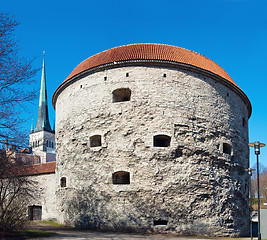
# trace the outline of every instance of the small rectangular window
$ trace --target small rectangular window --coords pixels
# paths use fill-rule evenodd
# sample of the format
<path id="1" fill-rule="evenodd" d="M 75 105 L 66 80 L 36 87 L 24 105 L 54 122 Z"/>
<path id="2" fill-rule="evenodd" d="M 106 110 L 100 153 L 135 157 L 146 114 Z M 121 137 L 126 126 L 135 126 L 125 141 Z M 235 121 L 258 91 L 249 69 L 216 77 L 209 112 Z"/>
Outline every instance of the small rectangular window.
<path id="1" fill-rule="evenodd" d="M 154 225 L 167 225 L 168 221 L 167 220 L 157 219 L 159 220 L 154 220 Z"/>
<path id="2" fill-rule="evenodd" d="M 60 181 L 60 184 L 62 188 L 66 187 L 66 177 L 62 177 Z"/>
<path id="3" fill-rule="evenodd" d="M 101 135 L 93 135 L 95 136 L 91 136 L 90 139 L 90 147 L 97 147 L 102 145 L 101 140 Z"/>
<path id="4" fill-rule="evenodd" d="M 171 137 L 170 137 L 166 135 L 158 135 L 154 136 L 154 147 L 169 147 L 170 145 Z"/>

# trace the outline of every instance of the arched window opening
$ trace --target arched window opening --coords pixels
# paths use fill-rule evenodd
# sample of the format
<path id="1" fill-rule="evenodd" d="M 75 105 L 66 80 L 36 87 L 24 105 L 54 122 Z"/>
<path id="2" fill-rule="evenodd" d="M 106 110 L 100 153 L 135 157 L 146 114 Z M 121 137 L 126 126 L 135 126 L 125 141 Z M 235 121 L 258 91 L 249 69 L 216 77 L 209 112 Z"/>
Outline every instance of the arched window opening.
<path id="1" fill-rule="evenodd" d="M 223 143 L 223 153 L 230 154 L 232 153 L 232 146 L 231 145 L 227 143 Z"/>
<path id="2" fill-rule="evenodd" d="M 113 185 L 114 184 L 130 184 L 130 173 L 128 172 L 123 171 L 119 171 L 112 174 Z"/>
<path id="3" fill-rule="evenodd" d="M 169 147 L 170 145 L 171 137 L 170 137 L 166 135 L 158 135 L 154 136 L 154 147 Z"/>
<path id="4" fill-rule="evenodd" d="M 131 95 L 131 90 L 128 88 L 120 88 L 122 89 L 117 89 L 112 92 L 113 98 L 113 102 L 119 102 L 130 101 Z"/>
<path id="5" fill-rule="evenodd" d="M 90 147 L 97 147 L 102 145 L 101 142 L 101 135 L 93 135 L 95 136 L 91 136 L 90 139 Z"/>
<path id="6" fill-rule="evenodd" d="M 66 177 L 62 177 L 60 180 L 60 186 L 63 187 L 61 188 L 66 187 Z"/>

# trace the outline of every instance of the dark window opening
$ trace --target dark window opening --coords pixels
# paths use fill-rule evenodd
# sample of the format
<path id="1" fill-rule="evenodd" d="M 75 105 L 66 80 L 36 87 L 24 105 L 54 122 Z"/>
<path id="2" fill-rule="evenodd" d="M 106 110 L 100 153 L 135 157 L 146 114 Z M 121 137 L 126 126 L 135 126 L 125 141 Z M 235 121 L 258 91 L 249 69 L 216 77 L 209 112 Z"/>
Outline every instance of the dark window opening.
<path id="1" fill-rule="evenodd" d="M 229 96 L 229 93 L 227 93 L 227 96 Z"/>
<path id="2" fill-rule="evenodd" d="M 182 149 L 177 148 L 176 150 L 171 153 L 173 158 L 177 158 L 182 157 L 183 153 L 182 154 Z"/>
<path id="3" fill-rule="evenodd" d="M 54 148 L 54 144 L 55 143 L 51 142 L 52 146 L 50 147 Z"/>
<path id="4" fill-rule="evenodd" d="M 129 77 L 129 73 L 126 73 L 126 77 Z"/>
<path id="5" fill-rule="evenodd" d="M 92 147 L 96 147 L 101 146 L 101 135 L 93 135 L 95 136 L 91 136 L 90 139 L 90 146 Z"/>
<path id="6" fill-rule="evenodd" d="M 128 172 L 123 171 L 119 171 L 112 174 L 113 185 L 114 184 L 130 184 L 130 173 Z"/>
<path id="7" fill-rule="evenodd" d="M 62 177 L 60 180 L 60 186 L 63 187 L 61 188 L 66 187 L 66 177 Z"/>
<path id="8" fill-rule="evenodd" d="M 246 125 L 246 121 L 245 118 L 242 119 L 243 123 L 243 127 L 247 126 Z"/>
<path id="9" fill-rule="evenodd" d="M 154 147 L 169 147 L 170 145 L 171 137 L 170 137 L 166 135 L 158 135 L 154 136 Z"/>
<path id="10" fill-rule="evenodd" d="M 159 220 L 154 220 L 154 225 L 167 225 L 168 221 L 167 220 L 157 219 Z"/>
<path id="11" fill-rule="evenodd" d="M 166 74 L 164 72 L 163 77 L 166 77 Z"/>
<path id="12" fill-rule="evenodd" d="M 80 89 L 81 88 L 84 86 L 80 85 Z"/>
<path id="13" fill-rule="evenodd" d="M 108 80 L 107 79 L 106 75 L 104 78 L 104 81 Z"/>
<path id="14" fill-rule="evenodd" d="M 227 143 L 223 143 L 223 153 L 230 154 L 231 154 L 232 150 L 232 149 L 231 145 Z"/>
<path id="15" fill-rule="evenodd" d="M 34 221 L 34 220 L 38 220 L 38 221 L 42 220 L 42 207 L 40 206 L 29 206 L 28 208 L 28 212 L 29 220 Z"/>
<path id="16" fill-rule="evenodd" d="M 128 88 L 120 88 L 122 89 L 117 89 L 113 91 L 112 96 L 113 94 L 113 102 L 119 102 L 130 101 L 131 95 L 131 90 Z"/>

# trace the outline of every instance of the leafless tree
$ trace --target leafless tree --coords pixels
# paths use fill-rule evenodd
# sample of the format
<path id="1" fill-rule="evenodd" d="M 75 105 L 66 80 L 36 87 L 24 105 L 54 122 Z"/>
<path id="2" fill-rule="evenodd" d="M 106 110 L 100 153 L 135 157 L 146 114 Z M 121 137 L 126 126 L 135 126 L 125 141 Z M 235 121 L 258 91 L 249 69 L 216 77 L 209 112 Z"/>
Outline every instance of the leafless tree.
<path id="1" fill-rule="evenodd" d="M 0 144 L 6 143 L 6 138 L 8 138 L 9 142 L 17 144 L 22 142 L 25 136 L 24 134 L 22 125 L 24 122 L 22 113 L 25 111 L 25 103 L 30 102 L 36 98 L 36 91 L 31 87 L 34 80 L 31 78 L 36 74 L 37 70 L 32 67 L 32 61 L 20 56 L 19 55 L 17 43 L 14 36 L 14 31 L 18 24 L 13 18 L 6 14 L 0 12 Z"/>
<path id="2" fill-rule="evenodd" d="M 2 150 L 0 154 L 0 163 L 1 167 L 0 170 L 0 235 L 12 232 L 18 228 L 23 226 L 27 217 L 27 203 L 35 196 L 36 183 L 23 174 L 25 169 L 23 163 L 17 161 L 13 157 L 13 152 L 7 152 Z"/>
<path id="3" fill-rule="evenodd" d="M 260 164 L 259 182 L 260 184 L 260 197 L 261 205 L 263 202 L 267 202 L 267 170 L 264 166 Z M 256 209 L 257 207 L 257 200 L 258 196 L 257 189 L 257 175 L 256 171 L 254 171 L 252 177 L 251 196 L 252 200 L 254 204 L 253 208 Z M 252 168 L 256 169 L 256 165 Z"/>
<path id="4" fill-rule="evenodd" d="M 26 203 L 33 195 L 34 187 L 34 183 L 22 174 L 23 165 L 14 159 L 14 153 L 4 150 L 3 145 L 8 137 L 9 143 L 16 145 L 25 145 L 24 140 L 28 138 L 23 130 L 24 116 L 22 113 L 25 112 L 25 104 L 32 101 L 36 98 L 36 91 L 30 86 L 34 82 L 32 78 L 35 74 L 38 71 L 32 67 L 32 61 L 19 56 L 17 43 L 14 37 L 14 31 L 18 24 L 13 18 L 6 14 L 0 12 L 0 237 L 4 232 L 8 232 L 15 229 L 21 225 L 25 219 L 26 207 Z"/>

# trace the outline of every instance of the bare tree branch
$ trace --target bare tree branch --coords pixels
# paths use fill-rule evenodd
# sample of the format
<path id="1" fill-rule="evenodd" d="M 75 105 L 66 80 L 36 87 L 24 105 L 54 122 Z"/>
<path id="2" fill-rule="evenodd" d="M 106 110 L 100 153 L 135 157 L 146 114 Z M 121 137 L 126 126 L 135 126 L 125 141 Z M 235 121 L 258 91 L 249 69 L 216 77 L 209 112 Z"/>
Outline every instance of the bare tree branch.
<path id="1" fill-rule="evenodd" d="M 0 13 L 0 167 L 0 236 L 21 226 L 26 216 L 27 201 L 33 197 L 35 189 L 35 183 L 28 178 L 19 174 L 20 170 L 24 167 L 22 163 L 18 162 L 15 157 L 14 153 L 2 149 L 6 143 L 8 138 L 9 143 L 20 146 L 25 146 L 25 140 L 29 138 L 23 127 L 25 120 L 22 113 L 25 111 L 25 104 L 33 101 L 37 95 L 37 91 L 32 89 L 31 84 L 34 83 L 33 77 L 38 70 L 32 67 L 33 60 L 29 60 L 19 56 L 17 44 L 14 38 L 14 32 L 18 24 L 13 18 L 4 13 Z"/>
<path id="2" fill-rule="evenodd" d="M 23 132 L 23 112 L 25 107 L 25 103 L 34 101 L 37 95 L 37 91 L 32 89 L 31 84 L 34 83 L 33 77 L 38 70 L 32 67 L 33 60 L 29 60 L 23 57 L 20 57 L 18 51 L 17 43 L 14 38 L 14 32 L 18 24 L 13 18 L 4 13 L 0 13 L 0 144 L 5 141 L 7 137 L 15 144 L 24 145 L 23 138 L 25 138 L 25 132 Z"/>

